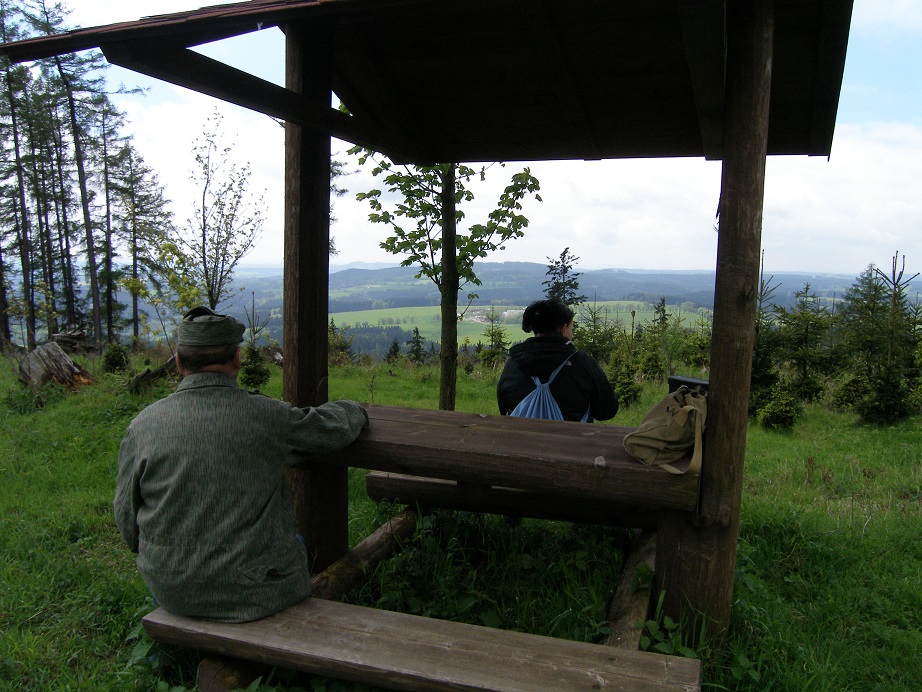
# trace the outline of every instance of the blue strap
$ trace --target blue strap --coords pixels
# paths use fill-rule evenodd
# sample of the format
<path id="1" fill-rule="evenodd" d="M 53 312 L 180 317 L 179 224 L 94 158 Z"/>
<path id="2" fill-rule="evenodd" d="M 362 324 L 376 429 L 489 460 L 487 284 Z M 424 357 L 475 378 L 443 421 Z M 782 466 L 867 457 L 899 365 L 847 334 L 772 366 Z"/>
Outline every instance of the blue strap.
<path id="1" fill-rule="evenodd" d="M 552 372 L 547 381 L 546 384 L 550 385 L 554 380 L 558 374 L 561 370 L 575 353 L 576 352 L 572 353 Z M 532 376 L 532 379 L 535 381 L 536 385 L 541 384 L 540 379 L 536 376 Z"/>
<path id="2" fill-rule="evenodd" d="M 549 386 L 554 380 L 561 370 L 567 363 L 569 359 L 577 352 L 573 352 L 551 373 L 545 385 Z M 580 421 L 581 422 L 587 422 L 590 414 L 590 408 L 587 408 Z M 536 376 L 531 376 L 537 387 L 541 385 L 540 379 Z"/>

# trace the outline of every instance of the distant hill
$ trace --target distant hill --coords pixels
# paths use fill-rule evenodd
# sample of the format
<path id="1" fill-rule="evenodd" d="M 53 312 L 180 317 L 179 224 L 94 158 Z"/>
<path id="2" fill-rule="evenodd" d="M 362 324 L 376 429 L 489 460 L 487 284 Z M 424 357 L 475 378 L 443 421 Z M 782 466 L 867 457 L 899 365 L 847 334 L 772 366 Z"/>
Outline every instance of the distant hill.
<path id="1" fill-rule="evenodd" d="M 604 269 L 579 272 L 580 291 L 591 301 L 616 301 L 620 300 L 655 303 L 665 296 L 667 305 L 680 305 L 688 309 L 713 308 L 713 292 L 715 275 L 713 271 L 668 271 L 617 269 Z M 405 267 L 368 268 L 350 267 L 331 273 L 329 307 L 331 313 L 439 305 L 439 294 L 433 283 L 425 278 L 415 278 L 416 269 Z M 483 263 L 476 264 L 476 272 L 483 284 L 479 286 L 468 285 L 461 293 L 474 292 L 480 296 L 473 305 L 524 306 L 543 296 L 547 265 L 522 262 Z M 235 284 L 241 291 L 238 301 L 226 310 L 244 319 L 244 311 L 254 297 L 258 314 L 263 317 L 270 316 L 267 332 L 273 338 L 281 341 L 282 295 L 282 269 L 268 267 L 263 270 L 249 269 L 238 274 Z M 795 293 L 809 283 L 813 293 L 825 298 L 841 297 L 854 282 L 855 276 L 835 274 L 780 272 L 771 276 L 771 284 L 776 287 L 771 301 L 788 307 L 795 302 Z"/>
<path id="2" fill-rule="evenodd" d="M 668 305 L 691 303 L 695 307 L 713 308 L 714 271 L 648 271 L 621 269 L 604 269 L 581 272 L 579 277 L 580 291 L 591 301 L 629 300 L 654 303 L 665 297 Z M 330 312 L 339 312 L 394 307 L 437 305 L 439 300 L 438 292 L 432 282 L 425 278 L 415 279 L 415 268 L 393 267 L 384 269 L 346 269 L 330 275 Z M 468 286 L 463 290 L 478 293 L 476 304 L 525 305 L 543 296 L 547 268 L 544 264 L 520 262 L 484 263 L 475 265 L 476 274 L 482 281 L 482 286 Z M 794 301 L 794 294 L 809 283 L 812 292 L 825 297 L 841 296 L 856 277 L 845 275 L 796 273 L 778 273 L 773 276 L 772 284 L 778 286 L 772 299 L 779 304 L 788 305 Z"/>

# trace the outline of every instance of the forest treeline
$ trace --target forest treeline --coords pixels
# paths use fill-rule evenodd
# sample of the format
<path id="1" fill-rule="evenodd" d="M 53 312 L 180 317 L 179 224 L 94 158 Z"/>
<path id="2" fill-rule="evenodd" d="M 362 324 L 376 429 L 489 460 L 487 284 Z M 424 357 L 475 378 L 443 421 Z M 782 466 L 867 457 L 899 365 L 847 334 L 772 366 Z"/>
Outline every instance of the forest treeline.
<path id="1" fill-rule="evenodd" d="M 125 131 L 125 116 L 113 105 L 104 77 L 106 63 L 99 51 L 87 51 L 14 66 L 3 57 L 0 67 L 3 76 L 0 112 L 3 153 L 0 186 L 0 343 L 18 341 L 31 350 L 41 335 L 48 336 L 67 329 L 83 329 L 93 343 L 113 340 L 128 323 L 136 336 L 140 334 L 141 317 L 136 299 L 128 306 L 118 303 L 119 284 L 126 278 L 149 282 L 154 276 L 161 243 L 172 222 L 158 177 L 145 163 Z M 68 30 L 65 9 L 60 4 L 0 1 L 0 31 L 4 42 Z"/>
<path id="2" fill-rule="evenodd" d="M 17 344 L 29 349 L 63 331 L 81 332 L 96 347 L 130 338 L 136 344 L 150 331 L 170 335 L 173 316 L 201 302 L 214 308 L 230 293 L 236 263 L 255 245 L 263 224 L 262 201 L 249 194 L 250 165 L 231 161 L 232 143 L 224 142 L 218 110 L 204 123 L 202 135 L 190 146 L 190 183 L 197 192 L 183 223 L 175 223 L 157 173 L 147 165 L 132 141 L 125 115 L 113 104 L 110 91 L 105 79 L 106 64 L 101 53 L 93 50 L 14 65 L 0 57 L 2 80 L 0 103 L 2 162 L 0 169 L 0 345 Z M 69 30 L 66 6 L 46 0 L 0 1 L 0 40 L 7 42 Z"/>

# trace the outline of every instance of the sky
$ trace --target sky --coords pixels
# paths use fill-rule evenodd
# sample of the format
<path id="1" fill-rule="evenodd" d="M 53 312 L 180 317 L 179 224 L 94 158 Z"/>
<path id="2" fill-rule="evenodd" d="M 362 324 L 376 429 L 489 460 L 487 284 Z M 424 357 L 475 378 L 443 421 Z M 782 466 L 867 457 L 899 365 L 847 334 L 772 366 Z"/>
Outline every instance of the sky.
<path id="1" fill-rule="evenodd" d="M 831 157 L 770 157 L 767 161 L 762 240 L 766 273 L 789 271 L 857 275 L 872 263 L 888 270 L 896 251 L 906 258 L 907 275 L 922 270 L 922 3 L 917 0 L 856 0 Z M 712 270 L 716 262 L 716 216 L 721 162 L 679 158 L 663 159 L 511 163 L 489 170 L 486 184 L 474 188 L 476 202 L 465 211 L 471 223 L 484 220 L 510 176 L 527 165 L 540 182 L 542 202 L 525 200 L 523 213 L 531 222 L 524 235 L 487 260 L 548 263 L 568 247 L 578 269 Z M 263 199 L 266 222 L 258 244 L 242 265 L 282 265 L 283 129 L 271 118 L 112 65 L 106 73 L 110 86 L 145 87 L 146 96 L 113 95 L 115 104 L 126 113 L 136 148 L 157 174 L 171 201 L 176 223 L 187 220 L 196 190 L 188 183 L 193 164 L 192 147 L 217 109 L 221 115 L 226 143 L 231 144 L 234 163 L 251 165 L 250 193 Z M 349 144 L 333 139 L 333 153 L 353 172 L 338 183 L 349 192 L 335 201 L 332 234 L 340 251 L 331 263 L 341 265 L 357 262 L 397 264 L 401 260 L 378 247 L 389 228 L 368 222 L 369 204 L 355 200 L 355 194 L 381 185 L 346 152 Z M 274 28 L 200 47 L 200 52 L 279 84 L 284 82 L 284 37 Z M 219 4 L 208 0 L 62 0 L 71 9 L 68 25 L 90 27 Z"/>

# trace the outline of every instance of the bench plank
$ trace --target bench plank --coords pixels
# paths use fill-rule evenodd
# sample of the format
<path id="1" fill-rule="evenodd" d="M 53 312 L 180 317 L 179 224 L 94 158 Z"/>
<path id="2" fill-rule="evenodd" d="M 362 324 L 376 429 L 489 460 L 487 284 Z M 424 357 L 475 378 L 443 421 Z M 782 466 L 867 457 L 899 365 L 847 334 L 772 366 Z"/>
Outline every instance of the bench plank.
<path id="1" fill-rule="evenodd" d="M 582 498 L 578 501 L 549 494 L 516 489 L 460 483 L 453 481 L 371 471 L 366 476 L 366 490 L 371 500 L 395 502 L 415 506 L 540 519 L 612 526 L 656 529 L 658 513 L 646 507 L 630 507 L 606 501 Z"/>
<path id="2" fill-rule="evenodd" d="M 623 689 L 628 690 L 700 690 L 701 661 L 571 641 L 440 620 L 310 598 L 278 614 L 249 623 L 231 624 L 187 618 L 158 609 L 144 617 L 143 624 L 150 637 L 166 643 L 336 678 L 400 690 L 491 690 L 522 691 Z"/>
<path id="3" fill-rule="evenodd" d="M 622 445 L 623 438 L 632 428 L 603 425 L 529 419 L 373 405 L 368 405 L 371 425 L 346 449 L 309 456 L 306 462 L 343 465 L 401 474 L 513 488 L 580 500 L 598 500 L 631 507 L 648 507 L 651 511 L 661 509 L 694 510 L 698 504 L 699 474 L 677 475 L 643 465 L 625 452 Z"/>

